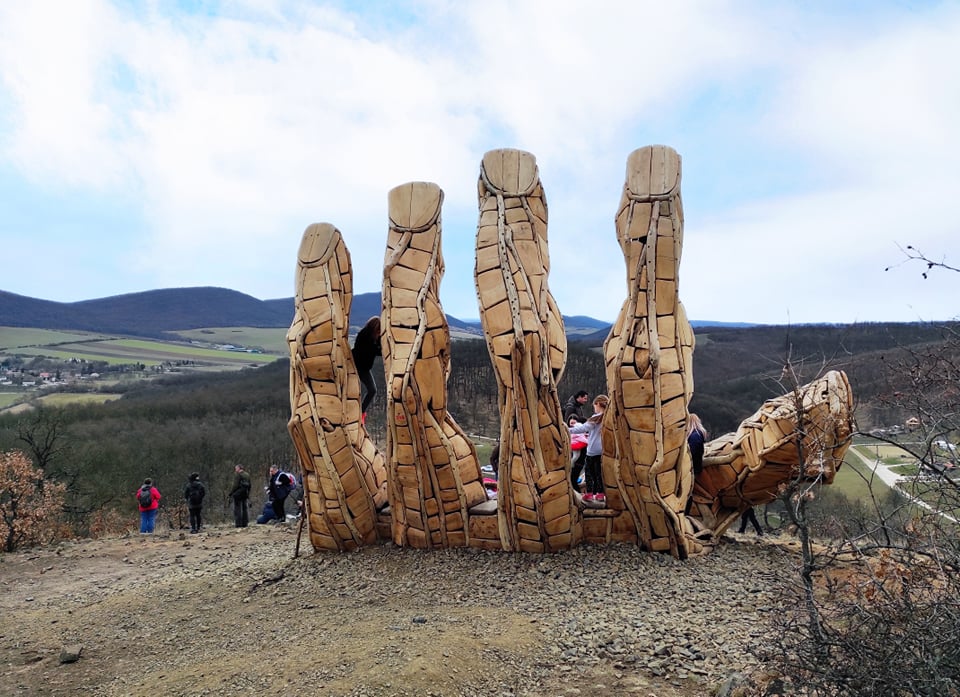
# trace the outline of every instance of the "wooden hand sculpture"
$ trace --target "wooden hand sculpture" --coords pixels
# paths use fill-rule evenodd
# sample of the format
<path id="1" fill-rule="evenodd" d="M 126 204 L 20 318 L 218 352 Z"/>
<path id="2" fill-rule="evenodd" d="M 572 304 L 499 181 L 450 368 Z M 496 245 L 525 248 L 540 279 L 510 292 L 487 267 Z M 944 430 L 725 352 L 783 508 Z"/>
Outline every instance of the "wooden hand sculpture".
<path id="1" fill-rule="evenodd" d="M 569 433 L 563 419 L 556 385 L 565 367 L 567 346 L 562 318 L 548 287 L 547 208 L 534 156 L 526 152 L 506 149 L 490 151 L 483 156 L 478 186 L 479 220 L 476 241 L 475 279 L 483 328 L 498 385 L 501 424 L 498 505 L 500 537 L 504 549 L 541 552 L 570 548 L 580 540 L 580 513 L 569 479 Z"/>
<path id="2" fill-rule="evenodd" d="M 776 498 L 786 483 L 799 478 L 830 484 L 849 446 L 853 429 L 853 397 L 846 375 L 841 371 L 831 371 L 785 395 L 765 402 L 755 414 L 743 421 L 737 431 L 706 443 L 703 470 L 696 478 L 691 515 L 696 517 L 699 523 L 718 537 L 748 508 L 768 503 Z M 800 471 L 800 461 L 804 461 L 804 470 Z"/>
<path id="3" fill-rule="evenodd" d="M 438 185 L 416 181 L 392 189 L 388 196 L 390 225 L 384 267 L 382 327 L 387 390 L 388 476 L 393 539 L 397 544 L 423 548 L 466 546 L 469 541 L 469 509 L 487 500 L 475 447 L 447 411 L 447 383 L 450 367 L 450 340 L 448 324 L 437 295 L 443 272 L 440 217 L 443 194 Z"/>
<path id="4" fill-rule="evenodd" d="M 607 381 L 610 401 L 603 423 L 603 473 L 609 507 L 629 510 L 640 544 L 646 549 L 670 552 L 681 559 L 688 555 L 686 533 L 690 529 L 683 512 L 692 486 L 692 468 L 686 442 L 687 406 L 693 390 L 692 363 L 694 337 L 677 293 L 684 218 L 680 196 L 680 156 L 666 146 L 648 146 L 635 151 L 628 157 L 626 179 L 616 220 L 617 236 L 626 261 L 628 296 L 604 345 Z"/>
<path id="5" fill-rule="evenodd" d="M 294 319 L 287 335 L 290 352 L 291 416 L 288 427 L 303 469 L 304 491 L 311 541 L 315 549 L 348 550 L 377 541 L 377 509 L 386 504 L 386 473 L 382 457 L 360 423 L 360 386 L 348 341 L 349 315 L 353 294 L 350 258 L 339 231 L 330 224 L 312 224 L 304 232 L 298 255 Z"/>
<path id="6" fill-rule="evenodd" d="M 498 501 L 486 500 L 475 447 L 447 411 L 450 335 L 437 292 L 445 268 L 440 245 L 442 192 L 435 184 L 413 181 L 389 192 L 389 231 L 384 267 L 382 341 L 387 392 L 388 460 L 386 466 L 360 420 L 360 386 L 348 341 L 352 280 L 349 255 L 338 231 L 329 224 L 311 225 L 304 234 L 298 259 L 295 318 L 287 335 L 291 359 L 291 434 L 303 467 L 310 534 L 314 549 L 348 550 L 377 541 L 388 525 L 395 544 L 424 548 L 467 546 L 515 551 L 551 552 L 588 542 L 628 542 L 683 558 L 708 552 L 745 509 L 771 501 L 788 482 L 799 477 L 831 482 L 852 434 L 852 396 L 845 374 L 833 371 L 785 396 L 767 402 L 735 432 L 706 444 L 703 471 L 694 479 L 686 437 L 689 401 L 693 391 L 692 360 L 694 337 L 677 292 L 683 232 L 680 156 L 667 146 L 648 146 L 630 153 L 615 229 L 627 266 L 627 297 L 604 345 L 609 404 L 602 423 L 605 507 L 585 509 L 570 482 L 569 432 L 562 419 L 557 386 L 565 367 L 567 346 L 562 318 L 548 286 L 547 207 L 534 155 L 518 150 L 495 150 L 484 154 L 480 172 L 475 278 L 481 321 L 497 384 L 501 420 Z"/>

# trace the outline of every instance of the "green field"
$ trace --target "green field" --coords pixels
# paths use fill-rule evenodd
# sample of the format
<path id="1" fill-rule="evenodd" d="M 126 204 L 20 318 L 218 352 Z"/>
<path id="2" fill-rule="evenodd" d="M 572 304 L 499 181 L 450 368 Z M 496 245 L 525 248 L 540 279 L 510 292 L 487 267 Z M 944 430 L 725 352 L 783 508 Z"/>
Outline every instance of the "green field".
<path id="1" fill-rule="evenodd" d="M 260 348 L 266 353 L 287 356 L 289 352 L 285 336 L 288 329 L 282 328 L 226 327 L 212 327 L 199 329 L 176 331 L 178 335 L 194 341 L 216 344 L 229 344 L 251 348 Z"/>
<path id="2" fill-rule="evenodd" d="M 24 396 L 22 390 L 17 392 L 0 392 L 0 410 L 4 409 L 17 402 Z"/>
<path id="3" fill-rule="evenodd" d="M 10 327 L 0 327 L 0 353 L 15 353 L 11 349 L 42 346 L 48 346 L 71 342 L 80 342 L 107 339 L 108 335 L 86 332 L 71 332 L 30 328 Z"/>
<path id="4" fill-rule="evenodd" d="M 221 366 L 227 369 L 265 364 L 287 354 L 283 330 L 253 330 L 249 338 L 267 338 L 277 334 L 274 344 L 283 346 L 283 352 L 267 353 L 250 353 L 225 350 L 181 342 L 128 338 L 98 334 L 0 327 L 0 353 L 31 357 L 39 356 L 63 360 L 103 361 L 110 365 L 132 364 L 141 363 L 148 366 L 170 363 L 186 362 L 209 366 Z M 241 341 L 235 336 L 228 340 L 217 341 L 206 338 L 211 343 L 228 343 L 245 346 L 251 345 Z"/>

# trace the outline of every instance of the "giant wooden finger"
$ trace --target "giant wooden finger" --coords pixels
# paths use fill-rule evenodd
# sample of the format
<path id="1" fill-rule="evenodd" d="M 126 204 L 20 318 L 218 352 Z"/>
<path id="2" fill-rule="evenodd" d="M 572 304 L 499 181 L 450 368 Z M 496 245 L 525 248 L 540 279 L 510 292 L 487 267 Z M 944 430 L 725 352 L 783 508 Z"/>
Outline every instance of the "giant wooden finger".
<path id="1" fill-rule="evenodd" d="M 382 336 L 387 392 L 388 467 L 393 539 L 396 544 L 423 548 L 464 546 L 469 543 L 468 509 L 486 500 L 476 448 L 447 411 L 447 381 L 450 369 L 450 339 L 448 325 L 437 294 L 443 273 L 440 217 L 443 194 L 438 185 L 416 181 L 393 188 L 388 195 L 390 227 L 384 265 Z"/>
<path id="2" fill-rule="evenodd" d="M 330 224 L 311 224 L 304 233 L 299 250 L 296 278 L 295 315 L 287 336 L 290 353 L 291 416 L 288 427 L 304 471 L 304 491 L 311 541 L 315 549 L 349 550 L 377 540 L 377 508 L 386 503 L 386 473 L 382 457 L 360 423 L 360 386 L 348 340 L 349 316 L 353 293 L 350 257 L 339 231 Z"/>
<path id="3" fill-rule="evenodd" d="M 603 473 L 609 508 L 626 508 L 635 524 L 640 544 L 649 550 L 668 551 L 681 558 L 688 555 L 684 509 L 692 486 L 692 469 L 686 443 L 687 405 L 693 390 L 692 359 L 694 337 L 677 293 L 683 229 L 683 218 L 680 194 L 680 156 L 666 146 L 648 146 L 630 153 L 627 163 L 626 179 L 616 220 L 617 236 L 626 261 L 628 296 L 604 345 L 609 404 L 603 423 Z"/>
<path id="4" fill-rule="evenodd" d="M 580 514 L 569 480 L 569 434 L 562 417 L 556 386 L 566 364 L 566 339 L 561 315 L 548 288 L 547 207 L 533 154 L 505 148 L 484 154 L 478 186 L 479 218 L 476 242 L 475 279 L 483 328 L 497 379 L 501 420 L 498 516 L 499 531 L 504 549 L 539 552 L 565 549 L 579 542 Z"/>
<path id="5" fill-rule="evenodd" d="M 785 395 L 765 402 L 755 414 L 743 421 L 737 431 L 706 443 L 703 470 L 696 478 L 692 514 L 718 538 L 747 508 L 768 503 L 776 498 L 785 484 L 799 477 L 831 483 L 849 445 L 853 427 L 853 397 L 846 375 L 841 371 L 829 371 L 819 378 Z M 800 461 L 806 463 L 800 472 Z"/>

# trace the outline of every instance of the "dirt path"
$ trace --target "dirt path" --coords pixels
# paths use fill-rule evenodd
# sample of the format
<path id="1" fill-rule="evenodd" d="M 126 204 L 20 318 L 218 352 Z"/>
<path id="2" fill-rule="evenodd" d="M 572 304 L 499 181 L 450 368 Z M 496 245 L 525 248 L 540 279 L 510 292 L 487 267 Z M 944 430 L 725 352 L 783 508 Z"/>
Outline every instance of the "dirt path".
<path id="1" fill-rule="evenodd" d="M 556 594 L 559 588 L 589 589 L 582 578 L 568 576 L 594 554 L 542 557 L 482 553 L 469 550 L 427 553 L 381 545 L 350 554 L 302 556 L 292 560 L 296 529 L 283 526 L 253 526 L 242 530 L 226 528 L 193 536 L 173 533 L 76 542 L 49 549 L 0 556 L 0 693 L 15 695 L 478 695 L 572 695 L 592 693 L 674 697 L 708 694 L 704 671 L 675 674 L 652 669 L 608 637 L 592 638 L 597 634 L 616 632 L 616 623 L 602 618 L 578 628 L 591 650 L 581 652 L 562 642 L 578 619 L 578 601 Z M 626 550 L 608 553 L 598 562 L 622 575 L 624 568 L 651 557 L 651 573 L 676 561 Z M 61 664 L 61 648 L 72 645 L 83 647 L 79 661 Z M 626 613 L 631 593 L 606 603 L 611 613 Z M 550 608 L 570 602 L 573 610 L 561 616 Z"/>

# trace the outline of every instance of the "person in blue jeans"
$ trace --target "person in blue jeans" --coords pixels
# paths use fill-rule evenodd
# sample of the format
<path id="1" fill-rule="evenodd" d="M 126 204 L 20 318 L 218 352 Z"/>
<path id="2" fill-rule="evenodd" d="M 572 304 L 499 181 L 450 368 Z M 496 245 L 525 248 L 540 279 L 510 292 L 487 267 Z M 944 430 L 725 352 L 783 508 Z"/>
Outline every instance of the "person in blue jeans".
<path id="1" fill-rule="evenodd" d="M 153 486 L 152 480 L 147 477 L 135 495 L 137 499 L 138 507 L 140 514 L 140 534 L 153 534 L 161 496 L 157 488 Z"/>

